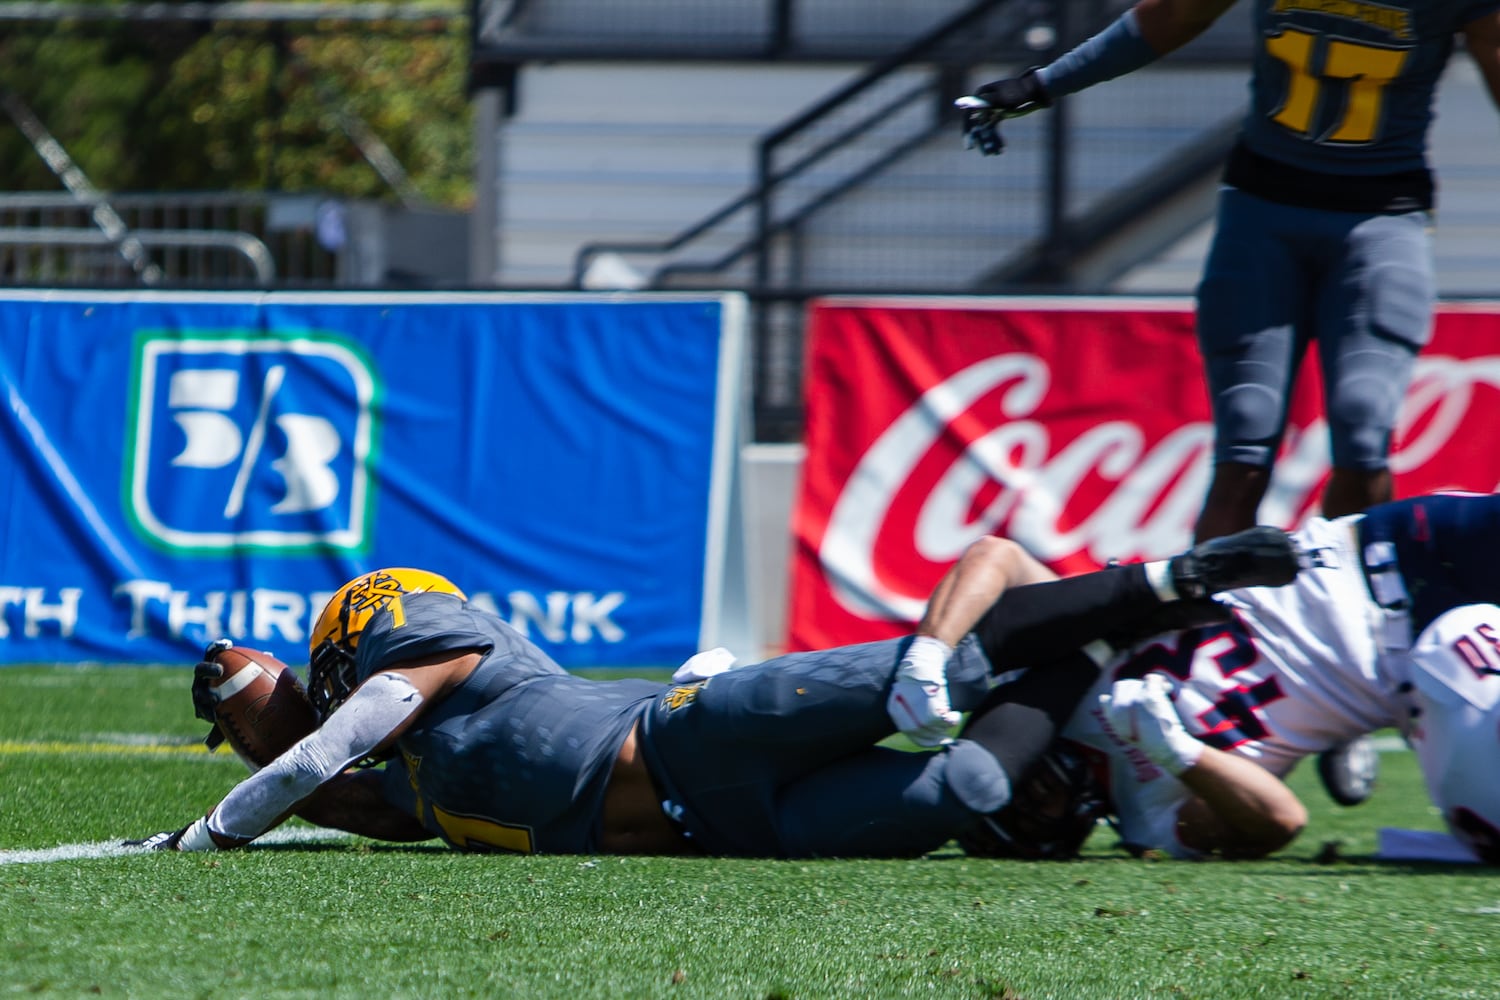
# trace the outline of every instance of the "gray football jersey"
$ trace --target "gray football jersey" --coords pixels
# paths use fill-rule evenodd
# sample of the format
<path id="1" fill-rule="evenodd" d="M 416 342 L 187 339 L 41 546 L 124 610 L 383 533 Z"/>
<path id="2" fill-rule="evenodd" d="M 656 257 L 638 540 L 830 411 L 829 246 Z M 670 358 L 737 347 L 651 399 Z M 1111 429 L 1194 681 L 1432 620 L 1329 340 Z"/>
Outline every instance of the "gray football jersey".
<path id="1" fill-rule="evenodd" d="M 601 803 L 617 751 L 652 696 L 661 692 L 664 685 L 635 679 L 603 682 L 573 676 L 501 619 L 447 594 L 409 594 L 375 616 L 358 643 L 357 674 L 361 681 L 379 670 L 415 658 L 470 649 L 485 651 L 480 665 L 456 691 L 426 710 L 416 725 L 399 739 L 399 757 L 387 764 L 386 791 L 392 802 L 416 815 L 429 830 L 458 849 L 587 854 L 596 848 Z"/>
<path id="2" fill-rule="evenodd" d="M 1455 33 L 1464 25 L 1500 6 L 1497 0 L 1393 0 L 1377 3 L 1366 0 L 1255 0 L 1257 35 L 1250 108 L 1244 128 L 1245 145 L 1258 154 L 1304 169 L 1325 173 L 1375 175 L 1423 169 L 1435 88 L 1452 51 Z"/>

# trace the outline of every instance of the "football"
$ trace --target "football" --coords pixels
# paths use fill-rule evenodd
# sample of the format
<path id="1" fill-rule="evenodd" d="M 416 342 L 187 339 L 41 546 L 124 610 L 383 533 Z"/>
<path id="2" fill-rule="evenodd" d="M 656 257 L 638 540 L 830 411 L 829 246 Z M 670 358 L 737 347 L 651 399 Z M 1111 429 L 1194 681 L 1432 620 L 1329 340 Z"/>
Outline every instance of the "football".
<path id="1" fill-rule="evenodd" d="M 317 727 L 317 719 L 302 683 L 286 664 L 267 653 L 236 646 L 220 652 L 214 661 L 223 667 L 223 677 L 212 687 L 218 699 L 215 709 L 216 722 L 232 749 L 253 772 L 264 766 Z"/>

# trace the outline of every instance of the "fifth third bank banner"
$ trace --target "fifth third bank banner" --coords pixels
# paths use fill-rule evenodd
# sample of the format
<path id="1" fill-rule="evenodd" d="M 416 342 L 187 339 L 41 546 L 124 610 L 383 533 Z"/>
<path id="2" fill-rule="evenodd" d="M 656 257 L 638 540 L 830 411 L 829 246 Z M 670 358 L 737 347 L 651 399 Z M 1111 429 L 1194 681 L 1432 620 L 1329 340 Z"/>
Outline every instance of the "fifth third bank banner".
<path id="1" fill-rule="evenodd" d="M 308 631 L 331 593 L 350 578 L 378 567 L 409 566 L 437 571 L 517 625 L 567 666 L 674 663 L 699 647 L 723 547 L 722 509 L 736 438 L 739 300 L 514 296 L 230 295 L 13 293 L 0 300 L 0 389 L 5 393 L 0 450 L 0 662 L 193 662 L 206 641 L 222 636 L 304 664 Z"/>

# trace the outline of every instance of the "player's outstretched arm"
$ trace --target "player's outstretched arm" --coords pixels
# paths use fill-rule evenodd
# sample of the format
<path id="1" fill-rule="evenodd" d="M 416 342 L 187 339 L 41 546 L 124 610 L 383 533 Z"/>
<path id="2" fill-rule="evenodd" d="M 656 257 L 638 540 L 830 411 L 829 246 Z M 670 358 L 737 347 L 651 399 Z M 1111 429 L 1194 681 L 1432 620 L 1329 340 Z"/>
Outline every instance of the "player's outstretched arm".
<path id="1" fill-rule="evenodd" d="M 917 627 L 917 634 L 932 635 L 953 647 L 970 632 L 1007 590 L 1015 587 L 1057 580 L 1057 574 L 1012 540 L 987 535 L 971 544 L 937 584 L 929 597 L 923 617 Z"/>
<path id="2" fill-rule="evenodd" d="M 952 709 L 947 689 L 946 667 L 956 645 L 968 634 L 1005 591 L 1011 587 L 1056 579 L 1056 574 L 1013 541 L 990 536 L 973 542 L 934 588 L 911 645 L 897 668 L 887 700 L 887 712 L 898 729 L 919 745 L 931 747 L 951 742 L 948 731 L 960 721 L 960 714 Z"/>
<path id="3" fill-rule="evenodd" d="M 144 844 L 155 849 L 212 850 L 244 846 L 300 810 L 323 785 L 339 776 L 357 761 L 385 750 L 416 720 L 427 704 L 442 698 L 467 677 L 481 658 L 477 652 L 467 652 L 405 663 L 375 673 L 314 731 L 260 770 L 241 782 L 208 814 L 176 832 L 149 838 Z M 382 817 L 372 817 L 370 823 L 380 825 Z"/>
<path id="4" fill-rule="evenodd" d="M 998 154 L 1005 148 L 998 131 L 999 122 L 1049 107 L 1057 99 L 1141 68 L 1195 39 L 1234 4 L 1234 0 L 1140 0 L 1111 24 L 1046 66 L 1031 68 L 1020 75 L 989 82 L 955 103 L 963 114 L 963 129 L 966 145 L 988 155 Z"/>

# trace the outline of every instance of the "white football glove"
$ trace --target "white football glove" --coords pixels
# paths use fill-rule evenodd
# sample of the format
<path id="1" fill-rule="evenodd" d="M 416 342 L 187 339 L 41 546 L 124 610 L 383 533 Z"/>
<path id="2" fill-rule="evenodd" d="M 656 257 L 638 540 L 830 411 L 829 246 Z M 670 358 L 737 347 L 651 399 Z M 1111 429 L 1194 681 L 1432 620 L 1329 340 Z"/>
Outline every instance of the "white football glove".
<path id="1" fill-rule="evenodd" d="M 898 667 L 887 701 L 887 711 L 896 727 L 916 744 L 925 747 L 937 747 L 953 742 L 949 732 L 961 719 L 961 714 L 952 709 L 947 688 L 945 665 L 946 658 L 914 657 L 908 655 Z"/>
<path id="2" fill-rule="evenodd" d="M 218 846 L 213 840 L 209 832 L 206 816 L 177 831 L 165 831 L 143 838 L 122 841 L 125 846 L 137 846 L 148 850 L 165 851 L 192 851 L 217 850 Z"/>
<path id="3" fill-rule="evenodd" d="M 695 654 L 677 668 L 672 677 L 673 684 L 688 684 L 708 679 L 736 667 L 736 656 L 725 647 L 716 647 Z"/>
<path id="4" fill-rule="evenodd" d="M 1174 776 L 1178 776 L 1196 763 L 1206 746 L 1187 732 L 1170 698 L 1171 684 L 1164 675 L 1153 673 L 1142 679 L 1126 679 L 1115 682 L 1110 693 L 1102 694 L 1099 700 L 1109 726 L 1118 737 L 1139 748 L 1150 761 Z"/>

